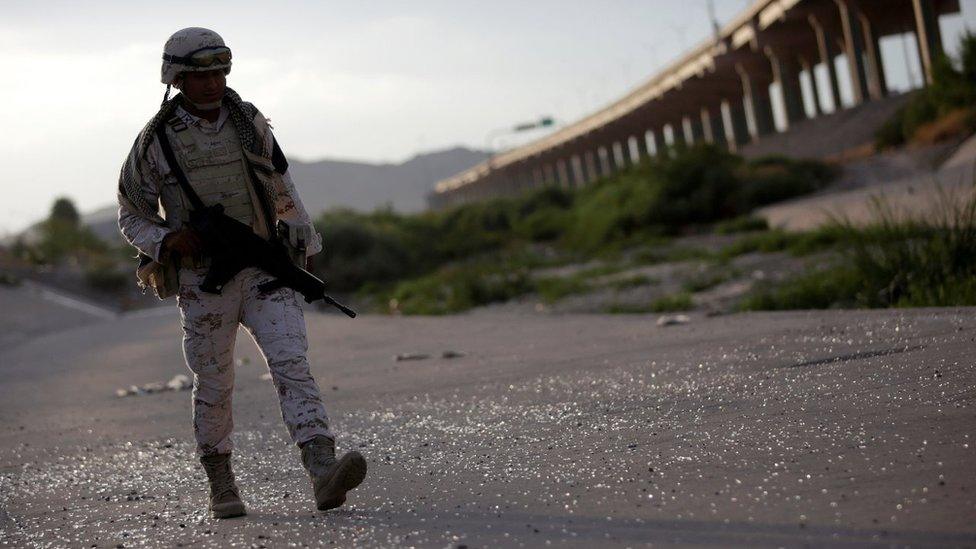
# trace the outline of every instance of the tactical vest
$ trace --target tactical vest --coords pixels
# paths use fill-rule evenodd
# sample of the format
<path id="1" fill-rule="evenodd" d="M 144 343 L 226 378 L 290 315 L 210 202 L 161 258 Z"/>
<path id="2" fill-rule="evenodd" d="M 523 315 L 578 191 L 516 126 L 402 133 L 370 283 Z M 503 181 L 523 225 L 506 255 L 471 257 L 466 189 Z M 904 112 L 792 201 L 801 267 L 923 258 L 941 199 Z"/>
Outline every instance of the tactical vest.
<path id="1" fill-rule="evenodd" d="M 260 221 L 256 209 L 240 140 L 233 124 L 228 119 L 217 134 L 208 134 L 188 126 L 178 117 L 173 117 L 167 123 L 177 139 L 170 139 L 178 161 L 192 187 L 207 206 L 219 203 L 223 205 L 225 214 L 253 228 L 256 233 L 267 238 L 267 230 Z M 184 196 L 183 224 L 189 221 L 189 202 Z"/>

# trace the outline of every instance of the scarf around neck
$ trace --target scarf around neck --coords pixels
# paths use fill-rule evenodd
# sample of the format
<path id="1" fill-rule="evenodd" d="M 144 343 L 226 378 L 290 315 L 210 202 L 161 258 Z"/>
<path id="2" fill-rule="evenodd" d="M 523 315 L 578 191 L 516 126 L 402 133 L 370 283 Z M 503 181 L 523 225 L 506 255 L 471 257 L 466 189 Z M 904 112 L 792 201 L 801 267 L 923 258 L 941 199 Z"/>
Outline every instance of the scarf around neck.
<path id="1" fill-rule="evenodd" d="M 136 140 L 133 152 L 123 165 L 120 176 L 119 193 L 140 212 L 145 216 L 154 219 L 159 219 L 157 204 L 152 204 L 145 198 L 138 180 L 134 175 L 137 169 L 136 164 L 144 158 L 155 137 L 158 126 L 173 117 L 177 107 L 184 104 L 185 99 L 182 94 L 178 94 L 163 104 L 156 114 L 142 130 Z M 233 89 L 227 88 L 221 103 L 229 110 L 229 117 L 235 128 L 245 152 L 271 159 L 271 151 L 265 151 L 263 142 L 259 141 L 253 122 L 257 109 L 251 104 L 242 100 Z M 276 195 L 273 189 L 263 182 L 254 182 L 262 187 L 269 200 L 269 204 L 274 204 Z"/>

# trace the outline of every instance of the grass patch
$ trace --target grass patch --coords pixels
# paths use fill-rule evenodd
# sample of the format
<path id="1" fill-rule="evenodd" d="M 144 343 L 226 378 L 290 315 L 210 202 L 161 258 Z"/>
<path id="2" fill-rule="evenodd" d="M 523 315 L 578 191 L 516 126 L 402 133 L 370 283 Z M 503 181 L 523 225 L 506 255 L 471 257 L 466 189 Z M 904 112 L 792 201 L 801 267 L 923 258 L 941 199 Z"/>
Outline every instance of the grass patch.
<path id="1" fill-rule="evenodd" d="M 584 278 L 577 276 L 569 277 L 547 277 L 537 278 L 534 282 L 535 290 L 546 304 L 551 304 L 569 295 L 591 292 L 592 287 Z"/>
<path id="2" fill-rule="evenodd" d="M 717 256 L 722 259 L 729 259 L 742 255 L 755 252 L 772 253 L 786 251 L 797 257 L 803 256 L 829 249 L 851 237 L 851 231 L 844 227 L 836 224 L 832 224 L 813 231 L 793 233 L 777 229 L 744 236 L 718 252 Z"/>
<path id="3" fill-rule="evenodd" d="M 682 292 L 655 299 L 650 305 L 650 311 L 658 313 L 686 311 L 693 309 L 694 304 L 690 293 Z"/>
<path id="4" fill-rule="evenodd" d="M 855 307 L 858 303 L 858 296 L 862 288 L 857 270 L 846 266 L 836 266 L 830 268 L 799 276 L 779 285 L 767 286 L 747 296 L 739 305 L 739 310 L 783 310 L 806 309 L 822 309 L 842 307 Z"/>
<path id="5" fill-rule="evenodd" d="M 705 258 L 709 252 L 684 248 L 670 249 L 661 247 L 670 235 L 679 234 L 685 226 L 707 224 L 744 215 L 759 205 L 821 188 L 833 174 L 824 164 L 778 158 L 747 160 L 714 146 L 696 146 L 662 156 L 579 189 L 564 189 L 553 186 L 532 190 L 521 196 L 464 204 L 442 211 L 405 215 L 384 208 L 368 214 L 336 209 L 317 218 L 316 227 L 325 238 L 325 253 L 315 256 L 315 267 L 337 292 L 357 292 L 365 288 L 394 288 L 405 281 L 434 276 L 450 263 L 491 263 L 484 258 L 497 257 L 519 268 L 540 264 L 597 259 L 619 263 L 624 250 L 652 243 L 657 245 L 638 259 L 642 263 Z M 577 283 L 543 282 L 545 295 L 553 296 L 582 287 Z M 730 224 L 728 228 L 754 226 L 755 221 L 740 220 Z M 544 249 L 547 255 L 539 259 L 530 257 Z"/>
<path id="6" fill-rule="evenodd" d="M 968 30 L 960 39 L 960 58 L 954 61 L 944 54 L 937 57 L 933 69 L 933 84 L 915 93 L 914 97 L 878 130 L 875 136 L 875 144 L 878 149 L 897 147 L 909 142 L 932 142 L 954 135 L 965 134 L 976 130 L 976 119 L 971 108 L 976 104 L 976 34 Z"/>
<path id="7" fill-rule="evenodd" d="M 21 285 L 21 279 L 10 273 L 4 272 L 0 272 L 0 286 L 8 286 L 13 287 Z"/>
<path id="8" fill-rule="evenodd" d="M 467 310 L 474 307 L 507 300 L 528 293 L 534 289 L 527 271 L 500 269 L 495 265 L 473 264 L 449 266 L 429 275 L 397 284 L 394 288 L 390 300 L 391 311 L 407 314 L 434 315 L 450 314 Z"/>
<path id="9" fill-rule="evenodd" d="M 618 292 L 632 288 L 658 284 L 660 282 L 658 279 L 644 275 L 634 275 L 615 280 L 607 284 L 608 287 Z"/>
<path id="10" fill-rule="evenodd" d="M 770 228 L 766 219 L 749 215 L 745 215 L 715 224 L 714 231 L 717 234 L 725 235 L 746 232 L 761 231 L 765 231 Z"/>
<path id="11" fill-rule="evenodd" d="M 861 230 L 848 224 L 835 224 L 831 230 L 844 236 L 840 241 L 840 259 L 824 269 L 795 277 L 780 284 L 759 288 L 742 302 L 741 308 L 747 310 L 804 309 L 818 309 L 834 307 L 869 307 L 966 306 L 976 305 L 976 195 L 961 205 L 943 192 L 941 218 L 904 220 L 881 202 L 876 202 L 874 208 L 878 222 Z"/>
<path id="12" fill-rule="evenodd" d="M 634 253 L 632 259 L 635 264 L 640 265 L 651 265 L 669 262 L 679 262 L 701 260 L 705 261 L 714 260 L 718 258 L 716 254 L 704 248 L 692 246 L 670 246 L 672 247 L 652 248 L 643 248 Z"/>
<path id="13" fill-rule="evenodd" d="M 719 285 L 738 275 L 735 271 L 730 269 L 712 269 L 702 272 L 698 272 L 688 278 L 683 282 L 682 286 L 685 291 L 691 293 L 695 293 L 707 290 Z"/>

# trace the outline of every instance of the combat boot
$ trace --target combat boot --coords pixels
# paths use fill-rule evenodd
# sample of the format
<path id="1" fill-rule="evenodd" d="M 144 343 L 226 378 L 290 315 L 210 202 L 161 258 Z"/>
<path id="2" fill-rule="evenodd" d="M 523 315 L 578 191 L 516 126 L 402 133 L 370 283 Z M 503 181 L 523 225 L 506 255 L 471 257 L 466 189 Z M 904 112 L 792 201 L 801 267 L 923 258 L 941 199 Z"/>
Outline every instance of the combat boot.
<path id="1" fill-rule="evenodd" d="M 209 508 L 213 518 L 217 519 L 241 516 L 246 514 L 245 506 L 241 499 L 236 485 L 231 467 L 231 453 L 201 457 L 201 462 L 208 476 L 210 489 Z"/>
<path id="2" fill-rule="evenodd" d="M 324 436 L 318 436 L 301 446 L 302 461 L 309 474 L 318 511 L 340 507 L 346 501 L 346 493 L 361 484 L 367 473 L 367 464 L 363 456 L 358 451 L 351 451 L 336 460 L 334 441 Z"/>

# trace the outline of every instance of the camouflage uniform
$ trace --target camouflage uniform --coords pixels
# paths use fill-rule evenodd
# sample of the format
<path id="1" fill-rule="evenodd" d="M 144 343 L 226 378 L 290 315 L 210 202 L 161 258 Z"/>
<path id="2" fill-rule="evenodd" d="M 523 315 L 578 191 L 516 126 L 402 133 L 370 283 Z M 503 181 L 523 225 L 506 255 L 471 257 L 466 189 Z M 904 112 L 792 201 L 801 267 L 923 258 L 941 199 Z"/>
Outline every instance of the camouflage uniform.
<path id="1" fill-rule="evenodd" d="M 182 318 L 184 353 L 188 367 L 193 373 L 193 425 L 199 455 L 230 454 L 233 423 L 231 405 L 234 375 L 233 349 L 239 324 L 244 326 L 264 355 L 279 396 L 282 416 L 293 441 L 298 445 L 319 436 L 334 440 L 319 390 L 310 373 L 306 357 L 307 343 L 303 313 L 294 291 L 286 287 L 263 295 L 256 287 L 271 277 L 256 268 L 246 268 L 225 285 L 220 295 L 201 292 L 198 287 L 207 271 L 206 263 L 198 261 L 174 265 L 159 254 L 163 237 L 187 223 L 188 201 L 175 182 L 158 143 L 150 143 L 144 156 L 139 154 L 137 140 L 129 159 L 143 198 L 161 208 L 158 217 L 144 213 L 120 192 L 119 224 L 125 238 L 141 252 L 178 274 L 177 300 Z M 195 189 L 203 176 L 210 177 L 200 193 L 207 204 L 230 196 L 226 188 L 208 194 L 206 184 L 227 184 L 226 166 L 243 162 L 245 157 L 226 145 L 229 138 L 240 148 L 235 132 L 227 136 L 227 127 L 232 125 L 223 109 L 216 123 L 210 123 L 177 107 L 174 119 L 167 122 L 166 132 L 183 169 Z M 251 219 L 256 233 L 266 238 L 277 218 L 308 227 L 312 225 L 285 168 L 279 172 L 268 170 L 257 172 L 266 177 L 258 186 L 244 170 L 237 184 L 248 196 L 236 203 L 253 205 L 250 211 L 239 205 L 239 220 Z M 258 111 L 253 121 L 255 131 L 267 152 L 276 146 L 268 123 Z M 312 230 L 306 253 L 310 256 L 321 250 L 321 237 Z M 187 132 L 196 132 L 197 145 L 186 140 Z M 268 205 L 265 190 L 270 188 L 275 203 Z M 250 155 L 250 161 L 263 161 Z"/>
<path id="2" fill-rule="evenodd" d="M 328 428 L 328 419 L 316 384 L 310 373 L 306 357 L 307 345 L 303 311 L 294 291 L 286 287 L 269 293 L 259 292 L 256 286 L 272 278 L 257 268 L 246 268 L 224 286 L 220 295 L 202 293 L 199 288 L 207 269 L 183 268 L 180 272 L 180 287 L 177 299 L 182 319 L 184 353 L 189 367 L 194 373 L 193 406 L 194 432 L 201 455 L 230 453 L 232 449 L 231 434 L 233 426 L 231 407 L 234 376 L 233 349 L 239 325 L 243 325 L 264 355 L 279 396 L 281 413 L 292 439 L 298 444 L 319 435 L 333 438 Z"/>

